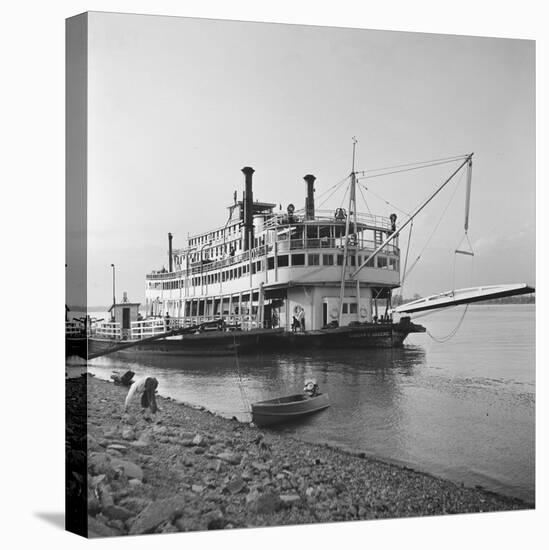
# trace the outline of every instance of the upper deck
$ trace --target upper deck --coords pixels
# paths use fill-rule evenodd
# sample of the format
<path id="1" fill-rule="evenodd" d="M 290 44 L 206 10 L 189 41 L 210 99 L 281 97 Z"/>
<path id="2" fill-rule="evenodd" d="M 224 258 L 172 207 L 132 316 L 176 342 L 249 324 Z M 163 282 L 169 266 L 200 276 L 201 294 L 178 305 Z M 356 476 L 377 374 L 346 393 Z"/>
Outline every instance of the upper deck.
<path id="1" fill-rule="evenodd" d="M 254 169 L 247 167 L 242 170 L 247 178 L 242 200 L 238 202 L 235 192 L 234 203 L 228 207 L 230 214 L 227 224 L 212 230 L 189 236 L 185 247 L 173 250 L 169 251 L 170 268 L 146 275 L 148 291 L 185 288 L 185 295 L 224 291 L 235 291 L 262 283 L 269 285 L 299 280 L 314 283 L 340 280 L 346 247 L 349 252 L 347 262 L 350 267 L 359 266 L 395 229 L 394 219 L 361 212 L 349 213 L 342 207 L 331 210 L 314 210 L 314 175 L 304 176 L 307 186 L 306 207 L 298 211 L 291 203 L 285 211 L 275 211 L 276 203 L 254 201 L 251 180 Z M 399 256 L 398 239 L 394 239 L 361 273 L 359 281 L 379 283 L 391 286 L 399 286 Z"/>
<path id="2" fill-rule="evenodd" d="M 224 227 L 190 237 L 186 248 L 176 249 L 172 252 L 176 269 L 171 272 L 167 271 L 152 272 L 146 275 L 148 280 L 167 280 L 207 273 L 274 254 L 274 248 L 278 254 L 299 251 L 323 249 L 326 253 L 330 250 L 342 255 L 345 244 L 346 218 L 340 215 L 339 219 L 331 211 L 321 211 L 312 219 L 306 219 L 299 212 L 291 216 L 287 214 L 276 214 L 253 217 L 256 229 L 253 249 L 246 251 L 242 251 L 242 222 L 236 220 Z M 352 252 L 351 257 L 356 256 L 359 250 L 363 255 L 374 250 L 390 230 L 391 224 L 388 218 L 357 212 L 356 223 L 350 222 L 349 248 Z M 398 242 L 388 245 L 381 256 L 399 257 Z M 336 259 L 333 264 L 338 265 Z"/>

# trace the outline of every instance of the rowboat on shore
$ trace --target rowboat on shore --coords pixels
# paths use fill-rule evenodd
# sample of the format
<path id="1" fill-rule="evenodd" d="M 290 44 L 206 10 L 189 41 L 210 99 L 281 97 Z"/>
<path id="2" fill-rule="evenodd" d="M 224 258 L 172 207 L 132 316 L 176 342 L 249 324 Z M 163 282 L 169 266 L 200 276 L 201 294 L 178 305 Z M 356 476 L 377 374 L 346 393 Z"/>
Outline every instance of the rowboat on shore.
<path id="1" fill-rule="evenodd" d="M 251 405 L 253 422 L 258 426 L 266 426 L 290 421 L 298 419 L 303 416 L 317 412 L 330 406 L 328 394 L 323 393 L 312 396 L 302 393 L 258 402 Z"/>

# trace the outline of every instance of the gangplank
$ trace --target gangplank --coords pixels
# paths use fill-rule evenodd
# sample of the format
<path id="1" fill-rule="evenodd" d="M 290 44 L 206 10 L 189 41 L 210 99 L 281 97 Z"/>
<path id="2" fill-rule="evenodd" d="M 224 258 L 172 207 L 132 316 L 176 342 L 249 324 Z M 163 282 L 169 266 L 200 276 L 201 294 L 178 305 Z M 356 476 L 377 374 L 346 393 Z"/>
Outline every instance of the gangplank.
<path id="1" fill-rule="evenodd" d="M 519 284 L 508 284 L 483 286 L 472 288 L 457 289 L 433 295 L 400 305 L 392 309 L 392 313 L 415 313 L 428 310 L 450 307 L 499 298 L 533 293 L 536 290 L 524 283 Z"/>

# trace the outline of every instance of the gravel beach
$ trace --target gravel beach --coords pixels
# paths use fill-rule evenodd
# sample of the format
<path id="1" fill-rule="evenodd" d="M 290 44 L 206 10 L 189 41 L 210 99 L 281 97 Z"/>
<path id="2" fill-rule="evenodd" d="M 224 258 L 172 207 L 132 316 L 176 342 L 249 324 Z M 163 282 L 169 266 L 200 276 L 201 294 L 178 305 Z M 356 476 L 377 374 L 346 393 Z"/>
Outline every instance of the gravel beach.
<path id="1" fill-rule="evenodd" d="M 128 389 L 87 376 L 88 405 L 87 466 L 87 494 L 88 536 L 93 537 L 314 523 L 338 521 L 529 509 L 534 505 L 476 488 L 466 488 L 430 475 L 326 446 L 308 443 L 232 420 L 164 398 L 158 398 L 159 411 L 153 420 L 145 418 L 137 399 L 127 415 L 121 410 Z M 86 379 L 67 379 L 68 421 L 71 414 L 71 396 L 83 391 Z M 76 447 L 86 445 L 75 430 L 69 430 L 67 444 L 74 456 Z"/>

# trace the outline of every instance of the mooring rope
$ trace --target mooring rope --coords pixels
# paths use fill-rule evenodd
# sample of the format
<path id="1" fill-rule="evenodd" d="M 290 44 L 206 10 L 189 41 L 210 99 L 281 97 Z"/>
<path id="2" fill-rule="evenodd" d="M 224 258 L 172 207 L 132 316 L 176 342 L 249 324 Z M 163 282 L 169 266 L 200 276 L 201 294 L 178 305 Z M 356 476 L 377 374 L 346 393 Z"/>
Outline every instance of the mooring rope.
<path id="1" fill-rule="evenodd" d="M 251 413 L 251 408 L 250 403 L 245 390 L 241 372 L 238 354 L 238 350 L 236 342 L 236 337 L 233 331 L 233 339 L 235 354 L 235 359 L 237 367 L 237 371 L 239 380 L 239 388 L 241 396 L 242 401 L 247 413 Z"/>
<path id="2" fill-rule="evenodd" d="M 445 343 L 452 339 L 457 333 L 463 322 L 468 309 L 469 304 L 467 304 L 459 321 L 455 328 L 447 335 L 443 337 L 435 337 L 431 332 L 427 330 L 426 332 L 435 342 L 440 343 Z"/>

